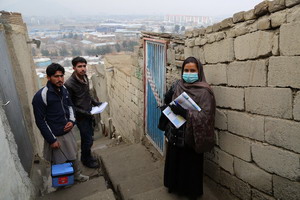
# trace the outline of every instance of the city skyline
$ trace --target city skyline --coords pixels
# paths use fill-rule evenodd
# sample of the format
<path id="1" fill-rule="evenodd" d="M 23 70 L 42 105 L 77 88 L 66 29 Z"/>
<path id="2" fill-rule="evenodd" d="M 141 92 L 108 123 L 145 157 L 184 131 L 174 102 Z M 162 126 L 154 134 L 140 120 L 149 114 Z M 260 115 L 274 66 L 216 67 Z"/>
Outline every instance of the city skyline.
<path id="1" fill-rule="evenodd" d="M 13 12 L 19 12 L 26 16 L 70 16 L 93 15 L 169 15 L 167 14 L 176 15 L 209 16 L 230 16 L 237 12 L 251 10 L 253 7 L 264 0 L 244 0 L 242 4 L 240 0 L 225 1 L 221 0 L 202 1 L 188 0 L 183 1 L 175 0 L 166 0 L 162 1 L 156 0 L 152 0 L 151 2 L 143 0 L 128 0 L 124 1 L 120 0 L 104 0 L 100 1 L 92 0 L 81 1 L 75 2 L 71 0 L 29 0 L 25 1 L 17 0 L 12 0 L 8 1 L 4 0 L 0 0 L 1 10 Z"/>

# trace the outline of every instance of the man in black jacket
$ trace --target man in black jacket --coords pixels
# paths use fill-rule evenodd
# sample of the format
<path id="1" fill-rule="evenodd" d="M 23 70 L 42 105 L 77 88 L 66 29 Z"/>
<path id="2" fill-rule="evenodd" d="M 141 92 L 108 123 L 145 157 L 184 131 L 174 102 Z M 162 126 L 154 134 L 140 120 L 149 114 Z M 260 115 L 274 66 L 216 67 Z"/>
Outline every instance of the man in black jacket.
<path id="1" fill-rule="evenodd" d="M 71 130 L 75 123 L 75 119 L 71 100 L 67 90 L 63 85 L 65 69 L 60 65 L 56 63 L 53 63 L 47 67 L 46 71 L 48 80 L 47 85 L 39 90 L 35 95 L 32 102 L 36 124 L 45 140 L 44 151 L 44 156 L 46 160 L 51 161 L 55 164 L 60 164 L 67 161 L 72 161 L 74 166 L 75 174 L 74 178 L 78 181 L 85 181 L 90 178 L 79 173 L 80 171 L 77 156 L 77 144 L 74 136 Z"/>
<path id="2" fill-rule="evenodd" d="M 71 99 L 74 105 L 76 114 L 77 125 L 80 131 L 81 139 L 81 160 L 84 165 L 90 168 L 98 168 L 99 165 L 96 159 L 92 157 L 91 150 L 93 143 L 93 137 L 94 133 L 93 124 L 93 117 L 90 112 L 93 106 L 99 106 L 101 103 L 94 100 L 91 96 L 89 92 L 89 82 L 88 78 L 86 74 L 86 69 L 87 61 L 82 57 L 75 57 L 72 61 L 74 71 L 70 78 L 66 81 L 65 85 L 69 91 Z"/>

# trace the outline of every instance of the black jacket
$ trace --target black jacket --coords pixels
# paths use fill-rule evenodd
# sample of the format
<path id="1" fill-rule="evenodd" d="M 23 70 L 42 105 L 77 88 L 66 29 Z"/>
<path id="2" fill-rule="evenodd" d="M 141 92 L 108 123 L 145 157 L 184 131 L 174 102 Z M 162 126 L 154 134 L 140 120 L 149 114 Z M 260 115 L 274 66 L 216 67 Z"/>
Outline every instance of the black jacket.
<path id="1" fill-rule="evenodd" d="M 50 144 L 54 143 L 56 140 L 56 136 L 60 136 L 65 134 L 64 129 L 65 125 L 69 122 L 75 123 L 75 118 L 71 100 L 67 90 L 64 86 L 60 88 L 60 92 L 57 92 L 49 81 L 48 81 L 46 86 L 39 90 L 35 95 L 32 101 L 34 112 L 35 120 L 38 127 L 45 140 Z"/>
<path id="2" fill-rule="evenodd" d="M 81 82 L 76 76 L 74 72 L 71 76 L 65 83 L 65 85 L 69 92 L 72 102 L 73 102 L 76 114 L 76 119 L 88 116 L 92 108 L 92 106 L 96 106 L 100 104 L 94 100 L 91 96 L 89 92 L 89 85 L 87 76 L 85 74 L 85 77 L 87 81 L 86 83 Z"/>

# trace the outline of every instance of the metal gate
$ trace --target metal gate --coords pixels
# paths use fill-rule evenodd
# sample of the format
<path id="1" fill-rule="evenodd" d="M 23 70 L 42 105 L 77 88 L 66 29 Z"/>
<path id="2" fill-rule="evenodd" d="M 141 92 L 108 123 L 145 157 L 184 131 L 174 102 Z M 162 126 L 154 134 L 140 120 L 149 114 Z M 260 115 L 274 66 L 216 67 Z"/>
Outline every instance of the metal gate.
<path id="1" fill-rule="evenodd" d="M 33 150 L 32 146 L 27 129 L 26 128 L 22 110 L 20 100 L 17 93 L 16 86 L 14 81 L 12 68 L 11 57 L 9 53 L 4 32 L 0 32 L 0 47 L 1 45 L 0 52 L 0 99 L 3 103 L 10 102 L 4 107 L 5 111 L 11 130 L 14 135 L 15 140 L 18 147 L 18 154 L 21 162 L 24 168 L 29 174 L 32 166 L 33 154 Z"/>
<path id="2" fill-rule="evenodd" d="M 145 73 L 146 77 L 145 81 L 146 101 L 146 114 L 145 112 L 146 119 L 145 130 L 146 134 L 149 139 L 162 154 L 164 150 L 164 132 L 163 132 L 157 128 L 158 123 L 161 112 L 159 106 L 161 106 L 163 102 L 163 96 L 165 92 L 165 77 L 166 55 L 166 42 L 162 41 L 149 39 L 145 39 Z"/>

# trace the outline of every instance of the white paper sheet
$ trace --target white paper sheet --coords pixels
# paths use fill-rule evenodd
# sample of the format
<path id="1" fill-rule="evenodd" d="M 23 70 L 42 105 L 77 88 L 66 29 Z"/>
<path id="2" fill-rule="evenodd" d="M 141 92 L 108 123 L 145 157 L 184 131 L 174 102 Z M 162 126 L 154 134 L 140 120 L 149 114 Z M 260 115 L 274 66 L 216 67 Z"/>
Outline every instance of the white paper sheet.
<path id="1" fill-rule="evenodd" d="M 170 105 L 174 104 L 178 104 L 184 108 L 185 109 L 192 110 L 196 110 L 201 111 L 201 108 L 194 102 L 192 98 L 188 96 L 186 92 L 183 92 L 182 94 L 178 96 L 175 100 L 170 103 Z M 170 107 L 168 106 L 167 108 L 163 110 L 163 112 L 169 120 L 173 123 L 176 128 L 178 128 L 183 125 L 186 121 L 182 116 L 174 114 Z"/>
<path id="2" fill-rule="evenodd" d="M 99 106 L 92 107 L 91 114 L 97 114 L 102 113 L 108 104 L 107 102 L 104 102 Z"/>

